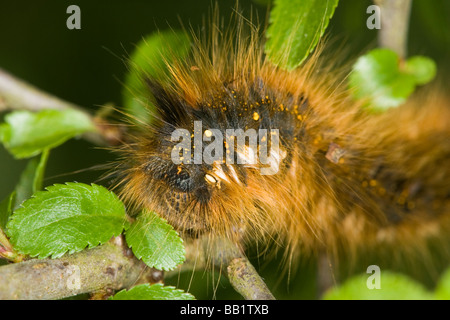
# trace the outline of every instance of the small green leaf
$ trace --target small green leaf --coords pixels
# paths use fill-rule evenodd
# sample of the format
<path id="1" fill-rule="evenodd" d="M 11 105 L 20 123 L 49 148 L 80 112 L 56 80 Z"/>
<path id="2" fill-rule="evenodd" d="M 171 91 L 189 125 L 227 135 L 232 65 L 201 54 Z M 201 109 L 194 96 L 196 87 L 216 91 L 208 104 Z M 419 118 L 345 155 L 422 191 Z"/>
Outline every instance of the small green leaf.
<path id="1" fill-rule="evenodd" d="M 6 225 L 8 221 L 11 214 L 12 214 L 16 196 L 16 192 L 14 190 L 11 194 L 0 202 L 0 229 L 5 230 L 6 230 Z"/>
<path id="2" fill-rule="evenodd" d="M 0 137 L 6 148 L 11 153 L 18 159 L 31 157 L 40 153 L 44 150 L 53 148 L 78 135 L 88 131 L 94 131 L 95 127 L 89 116 L 79 111 L 69 109 L 65 110 L 45 110 L 35 113 L 27 111 L 15 111 L 5 116 L 5 122 L 2 126 Z"/>
<path id="3" fill-rule="evenodd" d="M 435 62 L 431 59 L 427 57 L 421 56 L 414 56 L 407 60 L 405 66 L 405 72 L 409 73 L 415 77 L 415 80 L 418 85 L 422 85 L 427 83 L 431 81 L 436 75 L 437 70 Z"/>
<path id="4" fill-rule="evenodd" d="M 127 243 L 131 248 L 137 258 L 142 260 L 150 267 L 162 270 L 171 270 L 180 264 L 185 261 L 185 251 L 183 242 L 176 231 L 165 220 L 161 218 L 154 212 L 142 212 L 136 220 L 126 232 L 126 239 Z"/>
<path id="5" fill-rule="evenodd" d="M 438 283 L 435 290 L 436 298 L 442 300 L 450 300 L 450 268 L 444 272 L 444 273 Z"/>
<path id="6" fill-rule="evenodd" d="M 353 90 L 355 97 L 359 99 L 367 100 L 369 109 L 375 111 L 381 111 L 401 105 L 414 92 L 416 85 L 424 84 L 432 79 L 435 75 L 434 62 L 427 58 L 421 57 L 413 57 L 404 63 L 401 62 L 397 54 L 391 50 L 387 49 L 376 49 L 371 51 L 367 54 L 359 58 L 353 67 L 353 71 L 350 76 L 350 86 Z"/>
<path id="7" fill-rule="evenodd" d="M 324 296 L 323 299 L 328 300 L 424 300 L 433 299 L 434 295 L 425 289 L 425 287 L 406 276 L 386 271 L 382 271 L 380 277 L 380 289 L 369 289 L 367 283 L 370 274 L 364 274 L 352 277 L 339 287 L 330 289 Z"/>
<path id="8" fill-rule="evenodd" d="M 308 56 L 315 47 L 325 31 L 338 3 L 338 0 L 275 0 L 274 7 L 270 14 L 270 25 L 267 31 L 267 41 L 265 51 L 271 62 L 288 70 L 296 69 Z"/>
<path id="9" fill-rule="evenodd" d="M 124 87 L 122 93 L 124 105 L 127 112 L 132 116 L 144 122 L 149 121 L 149 112 L 153 107 L 154 101 L 150 91 L 148 90 L 147 79 L 162 79 L 170 76 L 166 65 L 175 59 L 181 59 L 188 54 L 190 47 L 191 40 L 187 33 L 170 30 L 163 32 L 152 34 L 140 41 L 130 58 L 129 65 L 129 70 L 125 77 Z"/>
<path id="10" fill-rule="evenodd" d="M 19 182 L 16 187 L 16 198 L 14 208 L 17 208 L 22 202 L 31 197 L 31 195 L 42 189 L 42 185 L 47 161 L 48 160 L 49 152 L 48 150 L 43 150 L 41 156 L 30 159 L 25 169 L 22 173 Z"/>
<path id="11" fill-rule="evenodd" d="M 375 109 L 386 109 L 395 106 L 397 106 L 405 101 L 407 96 L 413 92 L 415 85 L 414 78 L 402 75 L 399 71 L 399 59 L 396 53 L 387 49 L 376 49 L 360 57 L 354 66 L 352 74 L 350 76 L 350 86 L 355 89 L 355 96 L 360 99 L 369 98 L 371 103 L 371 107 Z"/>
<path id="12" fill-rule="evenodd" d="M 155 284 L 151 285 L 147 284 L 144 284 L 133 287 L 131 290 L 122 290 L 109 299 L 112 300 L 195 300 L 194 296 L 179 289 L 169 286 L 164 286 L 161 284 Z"/>
<path id="13" fill-rule="evenodd" d="M 72 253 L 80 251 L 87 247 L 91 248 L 107 241 L 114 236 L 118 236 L 128 224 L 124 206 L 115 194 L 103 187 L 94 184 L 90 186 L 82 183 L 68 183 L 64 185 L 56 185 L 46 188 L 47 191 L 39 191 L 23 203 L 21 207 L 14 212 L 8 224 L 8 234 L 15 250 L 21 253 L 42 258 L 49 256 L 53 258 L 58 258 L 67 252 Z"/>

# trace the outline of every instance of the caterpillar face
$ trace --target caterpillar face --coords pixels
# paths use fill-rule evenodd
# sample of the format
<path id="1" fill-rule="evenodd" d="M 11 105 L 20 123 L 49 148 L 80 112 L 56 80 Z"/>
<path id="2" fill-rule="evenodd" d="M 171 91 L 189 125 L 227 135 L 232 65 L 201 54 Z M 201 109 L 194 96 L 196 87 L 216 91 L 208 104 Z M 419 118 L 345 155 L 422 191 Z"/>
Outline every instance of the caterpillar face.
<path id="1" fill-rule="evenodd" d="M 125 197 L 145 208 L 158 212 L 174 226 L 180 230 L 200 233 L 211 230 L 225 234 L 238 233 L 249 227 L 256 217 L 261 217 L 262 203 L 248 196 L 250 192 L 263 194 L 262 189 L 271 189 L 259 180 L 270 174 L 274 180 L 285 175 L 290 161 L 288 155 L 291 144 L 279 138 L 288 135 L 285 125 L 280 132 L 277 126 L 280 120 L 291 121 L 275 115 L 277 111 L 268 94 L 253 91 L 250 97 L 244 95 L 236 89 L 224 86 L 211 98 L 194 105 L 190 105 L 153 84 L 152 90 L 157 98 L 159 120 L 150 127 L 145 138 L 134 147 L 129 169 L 124 190 Z M 259 227 L 268 221 L 258 221 Z"/>

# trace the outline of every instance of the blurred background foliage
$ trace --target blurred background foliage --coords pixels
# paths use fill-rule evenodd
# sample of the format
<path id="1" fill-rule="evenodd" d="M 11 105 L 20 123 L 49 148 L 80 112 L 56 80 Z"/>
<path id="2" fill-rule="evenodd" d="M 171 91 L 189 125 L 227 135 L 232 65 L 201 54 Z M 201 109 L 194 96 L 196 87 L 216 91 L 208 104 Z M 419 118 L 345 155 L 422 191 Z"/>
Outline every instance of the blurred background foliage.
<path id="1" fill-rule="evenodd" d="M 77 1 L 55 0 L 27 1 L 8 1 L 2 0 L 0 4 L 0 67 L 47 92 L 95 111 L 100 106 L 110 102 L 121 107 L 121 83 L 127 70 L 125 60 L 142 37 L 157 30 L 163 30 L 168 28 L 179 29 L 182 24 L 186 26 L 201 27 L 203 18 L 207 16 L 213 0 L 179 1 L 172 0 L 158 1 L 132 0 L 128 1 L 108 0 L 89 0 Z M 414 0 L 411 15 L 408 55 L 425 55 L 434 59 L 438 66 L 438 81 L 448 83 L 450 43 L 450 0 Z M 115 159 L 108 151 L 97 148 L 82 140 L 72 140 L 51 151 L 44 185 L 73 181 L 88 183 L 97 182 L 102 172 L 92 170 L 83 170 Z M 349 57 L 355 57 L 376 46 L 377 31 L 366 28 L 367 7 L 372 4 L 372 0 L 341 0 L 327 30 L 331 45 L 337 45 L 350 53 Z M 314 259 L 302 259 L 295 273 L 282 275 L 279 266 L 279 257 L 266 262 L 263 257 L 252 260 L 278 299 L 316 298 L 316 266 Z M 217 283 L 217 275 L 213 277 L 203 271 L 168 278 L 167 283 L 189 290 L 199 299 L 211 297 L 217 287 L 216 298 L 239 298 L 223 276 Z M 14 188 L 27 161 L 16 161 L 0 145 L 0 199 L 6 197 Z M 248 16 L 252 9 L 257 12 L 260 21 L 264 21 L 269 9 L 266 0 L 239 0 L 240 6 Z M 66 29 L 67 6 L 77 4 L 81 9 L 81 30 L 70 30 Z M 219 0 L 221 16 L 228 18 L 235 4 L 235 0 Z M 421 281 L 432 287 L 435 276 L 427 274 Z"/>

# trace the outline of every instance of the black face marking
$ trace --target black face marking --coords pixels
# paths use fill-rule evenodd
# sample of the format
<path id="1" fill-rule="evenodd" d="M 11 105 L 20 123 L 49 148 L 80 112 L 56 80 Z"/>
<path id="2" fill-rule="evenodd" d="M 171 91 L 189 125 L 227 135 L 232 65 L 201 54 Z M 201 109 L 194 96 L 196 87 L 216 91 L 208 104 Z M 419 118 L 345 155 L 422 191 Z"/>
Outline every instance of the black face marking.
<path id="1" fill-rule="evenodd" d="M 194 180 L 186 169 L 176 165 L 170 160 L 166 160 L 158 157 L 152 157 L 146 167 L 146 170 L 151 174 L 154 179 L 163 181 L 167 183 L 170 187 L 174 188 L 174 190 L 184 192 L 189 192 L 193 190 L 195 186 Z"/>

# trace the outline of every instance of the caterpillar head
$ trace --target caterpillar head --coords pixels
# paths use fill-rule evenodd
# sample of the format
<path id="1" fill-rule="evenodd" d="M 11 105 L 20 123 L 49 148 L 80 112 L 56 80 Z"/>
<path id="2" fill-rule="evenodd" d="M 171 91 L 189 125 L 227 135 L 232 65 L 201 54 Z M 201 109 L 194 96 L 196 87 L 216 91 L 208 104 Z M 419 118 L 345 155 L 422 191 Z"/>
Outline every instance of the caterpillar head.
<path id="1" fill-rule="evenodd" d="M 253 229 L 260 235 L 272 219 L 267 216 L 267 202 L 277 202 L 276 179 L 281 163 L 288 153 L 280 145 L 277 134 L 267 129 L 260 131 L 264 124 L 264 116 L 253 109 L 244 110 L 239 107 L 241 94 L 225 85 L 216 95 L 199 103 L 191 104 L 184 99 L 156 84 L 151 84 L 152 92 L 155 97 L 158 111 L 155 122 L 144 129 L 145 133 L 134 139 L 134 143 L 129 145 L 125 152 L 126 167 L 122 181 L 122 195 L 125 200 L 132 203 L 137 207 L 157 212 L 178 230 L 198 234 L 209 231 L 229 237 L 237 237 L 246 230 Z M 235 134 L 244 133 L 243 141 Z M 274 183 L 268 186 L 271 179 Z M 259 157 L 265 151 L 263 158 Z"/>

